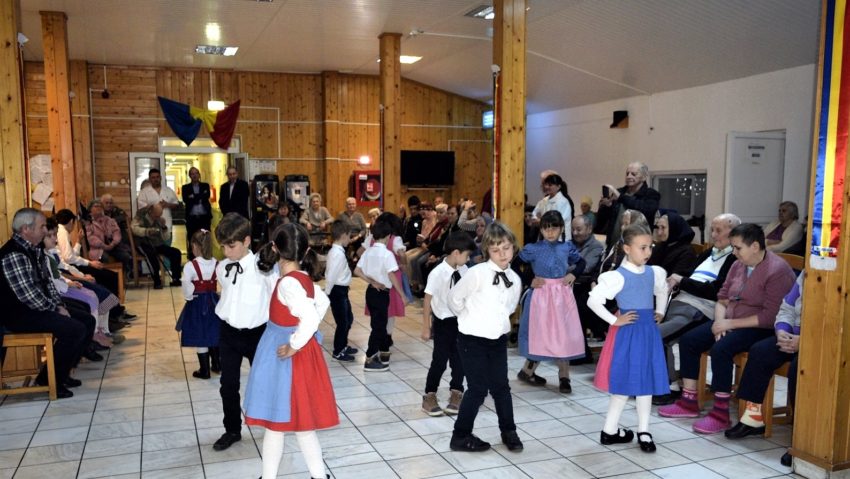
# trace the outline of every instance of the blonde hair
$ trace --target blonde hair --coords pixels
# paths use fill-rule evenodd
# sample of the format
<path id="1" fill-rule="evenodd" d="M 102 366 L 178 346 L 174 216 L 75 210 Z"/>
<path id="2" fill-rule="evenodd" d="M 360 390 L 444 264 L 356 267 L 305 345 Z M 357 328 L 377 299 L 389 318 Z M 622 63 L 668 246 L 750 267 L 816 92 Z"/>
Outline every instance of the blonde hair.
<path id="1" fill-rule="evenodd" d="M 318 198 L 320 204 L 321 206 L 322 201 L 322 197 L 320 193 L 314 192 L 315 193 L 311 193 L 309 197 L 309 202 L 310 200 L 311 204 L 314 198 Z"/>
<path id="2" fill-rule="evenodd" d="M 448 204 L 444 203 L 439 203 L 441 204 L 437 204 L 434 208 L 435 211 L 441 214 L 445 214 L 447 212 L 448 208 Z"/>
<path id="3" fill-rule="evenodd" d="M 507 241 L 511 243 L 515 253 L 519 248 L 518 242 L 514 233 L 504 224 L 498 221 L 495 221 L 486 227 L 481 240 L 481 250 L 484 261 L 489 260 L 489 247 L 500 244 L 504 241 Z"/>

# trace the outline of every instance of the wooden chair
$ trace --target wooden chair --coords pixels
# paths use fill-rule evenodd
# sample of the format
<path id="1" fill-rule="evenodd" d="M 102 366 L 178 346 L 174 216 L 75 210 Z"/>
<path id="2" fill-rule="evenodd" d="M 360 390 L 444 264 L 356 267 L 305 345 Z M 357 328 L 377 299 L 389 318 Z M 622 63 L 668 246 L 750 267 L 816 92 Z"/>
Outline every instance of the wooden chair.
<path id="1" fill-rule="evenodd" d="M 792 269 L 796 272 L 802 271 L 805 267 L 805 258 L 802 256 L 786 253 L 777 253 L 777 255 L 786 261 Z"/>
<path id="2" fill-rule="evenodd" d="M 704 252 L 712 247 L 712 243 L 692 243 L 691 245 L 694 252 L 697 256 L 698 256 Z"/>
<path id="3" fill-rule="evenodd" d="M 55 370 L 53 350 L 53 337 L 51 333 L 29 333 L 13 334 L 7 333 L 2 336 L 2 347 L 7 348 L 7 355 L 0 372 L 0 395 L 10 395 L 47 392 L 50 400 L 57 400 Z M 35 377 L 39 374 L 42 364 L 46 364 L 48 384 L 47 386 L 41 386 L 34 384 Z M 22 386 L 11 386 L 8 382 L 16 382 L 21 380 Z"/>
<path id="4" fill-rule="evenodd" d="M 707 382 L 707 364 L 709 356 L 708 352 L 703 352 L 700 357 L 700 365 L 697 383 L 697 398 L 698 406 L 701 410 L 710 397 L 711 399 L 712 393 Z M 740 383 L 744 368 L 748 358 L 748 352 L 742 352 L 733 357 L 734 370 L 733 393 Z"/>
<path id="5" fill-rule="evenodd" d="M 793 422 L 793 409 L 791 405 L 791 398 L 788 398 L 785 406 L 774 408 L 774 390 L 775 376 L 788 377 L 790 362 L 787 362 L 774 371 L 765 394 L 762 406 L 762 414 L 765 427 L 764 437 L 767 438 L 771 437 L 772 433 L 773 424 L 789 424 Z M 739 415 L 741 418 L 746 407 L 746 401 L 739 399 L 738 401 Z"/>
<path id="6" fill-rule="evenodd" d="M 135 287 L 139 287 L 140 283 L 140 269 L 139 267 L 140 261 L 147 261 L 146 257 L 139 248 L 137 248 L 132 230 L 126 232 L 129 241 L 132 255 L 132 261 L 133 265 L 132 270 L 134 285 Z M 160 263 L 160 273 L 163 284 L 167 283 L 166 278 L 168 276 L 168 272 L 164 266 L 164 262 L 161 255 L 158 255 Z"/>

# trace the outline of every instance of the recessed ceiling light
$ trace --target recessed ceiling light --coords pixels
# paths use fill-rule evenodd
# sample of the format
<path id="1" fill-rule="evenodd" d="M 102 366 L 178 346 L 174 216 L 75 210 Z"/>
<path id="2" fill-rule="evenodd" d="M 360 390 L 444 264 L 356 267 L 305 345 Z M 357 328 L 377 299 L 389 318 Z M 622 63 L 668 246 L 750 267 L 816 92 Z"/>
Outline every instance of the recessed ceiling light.
<path id="1" fill-rule="evenodd" d="M 202 45 L 197 45 L 195 49 L 196 53 L 212 55 L 217 55 L 232 56 L 236 54 L 238 47 L 228 46 Z"/>
<path id="2" fill-rule="evenodd" d="M 495 16 L 494 6 L 488 5 L 481 5 L 471 10 L 465 14 L 465 16 L 484 19 L 488 20 L 492 20 Z"/>
<path id="3" fill-rule="evenodd" d="M 400 63 L 405 64 L 412 64 L 417 62 L 423 58 L 420 56 L 400 55 L 399 59 Z M 376 62 L 380 63 L 381 59 L 379 57 Z"/>
<path id="4" fill-rule="evenodd" d="M 221 30 L 219 24 L 215 23 L 207 23 L 205 27 L 205 34 L 208 41 L 215 42 L 219 42 L 221 34 Z"/>

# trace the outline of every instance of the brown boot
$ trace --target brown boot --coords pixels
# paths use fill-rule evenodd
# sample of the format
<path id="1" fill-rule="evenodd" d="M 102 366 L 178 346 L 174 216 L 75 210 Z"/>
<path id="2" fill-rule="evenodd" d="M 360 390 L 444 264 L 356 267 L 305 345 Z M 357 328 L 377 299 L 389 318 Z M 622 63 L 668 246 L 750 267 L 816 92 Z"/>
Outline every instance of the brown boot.
<path id="1" fill-rule="evenodd" d="M 424 395 L 422 405 L 422 411 L 432 416 L 439 416 L 443 415 L 443 411 L 439 405 L 436 397 L 436 393 L 432 392 Z"/>
<path id="2" fill-rule="evenodd" d="M 448 415 L 454 415 L 458 414 L 460 405 L 463 397 L 463 392 L 458 390 L 452 389 L 450 392 L 450 398 L 447 406 L 443 411 Z"/>

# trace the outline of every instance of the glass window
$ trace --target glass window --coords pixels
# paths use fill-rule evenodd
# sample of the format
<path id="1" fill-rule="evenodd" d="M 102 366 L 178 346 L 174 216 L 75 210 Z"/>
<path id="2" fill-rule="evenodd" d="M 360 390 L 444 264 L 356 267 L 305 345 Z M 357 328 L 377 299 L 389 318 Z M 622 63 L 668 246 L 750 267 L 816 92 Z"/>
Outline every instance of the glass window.
<path id="1" fill-rule="evenodd" d="M 705 214 L 706 194 L 706 173 L 676 173 L 671 173 L 652 175 L 652 187 L 661 193 L 660 208 L 676 210 L 678 214 L 687 219 Z"/>

